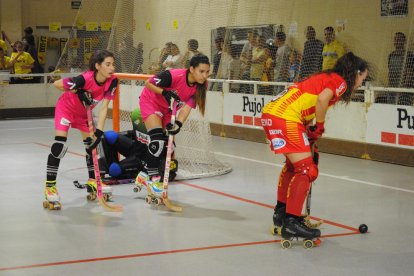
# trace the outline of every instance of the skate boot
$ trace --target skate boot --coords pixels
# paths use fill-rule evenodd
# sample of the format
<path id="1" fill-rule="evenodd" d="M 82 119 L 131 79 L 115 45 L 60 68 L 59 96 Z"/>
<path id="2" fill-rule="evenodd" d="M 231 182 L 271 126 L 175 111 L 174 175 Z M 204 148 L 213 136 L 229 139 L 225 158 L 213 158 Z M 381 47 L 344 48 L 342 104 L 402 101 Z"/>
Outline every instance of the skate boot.
<path id="1" fill-rule="evenodd" d="M 147 188 L 147 185 L 150 178 L 147 173 L 146 173 L 143 171 L 140 172 L 139 172 L 136 178 L 133 190 L 135 192 L 140 192 L 144 187 Z"/>
<path id="2" fill-rule="evenodd" d="M 86 188 L 88 193 L 87 198 L 88 201 L 94 201 L 97 197 L 97 187 L 96 180 L 91 178 L 88 180 Z M 103 198 L 106 202 L 107 201 L 111 198 L 112 194 L 112 188 L 102 183 L 102 190 Z"/>
<path id="3" fill-rule="evenodd" d="M 285 218 L 286 212 L 286 208 L 284 205 L 283 207 L 277 208 L 276 207 L 273 216 L 273 223 L 274 225 L 271 230 L 273 235 L 281 235 L 281 231 Z"/>
<path id="4" fill-rule="evenodd" d="M 157 205 L 159 205 L 163 204 L 162 198 L 163 188 L 163 182 L 161 182 L 161 177 L 159 176 L 154 176 L 150 177 L 150 180 L 147 180 L 147 190 L 148 194 L 146 198 L 146 202 L 149 204 L 154 203 Z"/>
<path id="5" fill-rule="evenodd" d="M 61 208 L 60 197 L 56 187 L 56 181 L 46 181 L 45 186 L 45 200 L 43 203 L 43 207 L 52 210 L 60 210 Z"/>
<path id="6" fill-rule="evenodd" d="M 303 237 L 303 246 L 308 249 L 320 244 L 319 238 L 321 235 L 320 229 L 312 229 L 305 225 L 303 218 L 287 217 L 284 221 L 281 231 L 281 234 L 283 238 L 281 242 L 282 248 L 290 248 L 292 245 L 292 241 L 294 238 L 298 239 Z"/>

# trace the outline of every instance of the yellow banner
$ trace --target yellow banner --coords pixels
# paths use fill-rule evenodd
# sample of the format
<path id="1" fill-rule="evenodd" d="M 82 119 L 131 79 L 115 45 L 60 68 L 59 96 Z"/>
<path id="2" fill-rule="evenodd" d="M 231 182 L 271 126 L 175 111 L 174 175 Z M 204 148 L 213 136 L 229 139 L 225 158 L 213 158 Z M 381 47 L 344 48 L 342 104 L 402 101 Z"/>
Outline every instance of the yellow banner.
<path id="1" fill-rule="evenodd" d="M 85 38 L 84 41 L 84 64 L 89 64 L 89 61 L 91 57 L 92 53 L 92 38 Z"/>
<path id="2" fill-rule="evenodd" d="M 86 22 L 86 31 L 97 31 L 98 29 L 98 22 Z"/>
<path id="3" fill-rule="evenodd" d="M 61 29 L 61 22 L 49 22 L 49 31 L 53 32 L 60 31 Z"/>
<path id="4" fill-rule="evenodd" d="M 110 22 L 101 22 L 100 27 L 101 25 L 101 31 L 110 31 L 112 28 L 112 23 Z"/>
<path id="5" fill-rule="evenodd" d="M 72 49 L 79 49 L 80 47 L 81 39 L 79 38 L 70 38 L 69 43 L 69 47 Z"/>
<path id="6" fill-rule="evenodd" d="M 39 42 L 38 45 L 38 59 L 40 64 L 44 65 L 46 60 L 47 44 L 47 37 L 45 36 L 40 36 Z"/>
<path id="7" fill-rule="evenodd" d="M 85 25 L 85 21 L 81 18 L 79 18 L 76 22 L 76 28 L 80 30 L 84 29 Z"/>

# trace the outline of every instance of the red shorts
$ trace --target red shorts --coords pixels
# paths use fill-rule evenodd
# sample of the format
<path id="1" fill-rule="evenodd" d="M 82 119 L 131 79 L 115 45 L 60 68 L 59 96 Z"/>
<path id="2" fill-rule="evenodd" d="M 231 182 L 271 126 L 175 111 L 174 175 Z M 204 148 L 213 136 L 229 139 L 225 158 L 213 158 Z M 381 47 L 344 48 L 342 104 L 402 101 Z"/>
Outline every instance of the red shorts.
<path id="1" fill-rule="evenodd" d="M 171 118 L 171 113 L 170 113 L 168 108 L 166 109 L 149 100 L 146 99 L 141 96 L 139 104 L 142 118 L 145 122 L 148 117 L 153 114 L 157 115 L 161 120 L 162 122 L 162 126 L 164 129 L 169 122 L 170 124 Z"/>
<path id="2" fill-rule="evenodd" d="M 266 134 L 267 138 L 270 142 L 270 146 L 271 150 L 278 154 L 288 153 L 305 152 L 310 152 L 310 144 L 306 134 L 306 129 L 303 124 L 279 118 L 269 114 L 263 113 L 261 121 Z"/>

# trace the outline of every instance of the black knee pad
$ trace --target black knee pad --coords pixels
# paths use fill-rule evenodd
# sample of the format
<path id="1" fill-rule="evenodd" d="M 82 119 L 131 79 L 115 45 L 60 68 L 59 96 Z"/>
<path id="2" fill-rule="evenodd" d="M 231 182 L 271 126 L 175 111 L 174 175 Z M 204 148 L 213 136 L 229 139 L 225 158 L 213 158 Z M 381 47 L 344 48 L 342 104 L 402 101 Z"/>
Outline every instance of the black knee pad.
<path id="1" fill-rule="evenodd" d="M 60 159 L 64 157 L 68 148 L 67 143 L 66 145 L 67 138 L 62 136 L 56 136 L 55 139 L 55 141 L 51 147 L 51 153 L 55 158 Z"/>
<path id="2" fill-rule="evenodd" d="M 148 145 L 148 150 L 151 155 L 158 158 L 164 156 L 166 151 L 167 138 L 164 133 L 162 129 L 163 128 L 156 128 L 151 130 L 147 133 L 150 135 L 150 142 Z"/>

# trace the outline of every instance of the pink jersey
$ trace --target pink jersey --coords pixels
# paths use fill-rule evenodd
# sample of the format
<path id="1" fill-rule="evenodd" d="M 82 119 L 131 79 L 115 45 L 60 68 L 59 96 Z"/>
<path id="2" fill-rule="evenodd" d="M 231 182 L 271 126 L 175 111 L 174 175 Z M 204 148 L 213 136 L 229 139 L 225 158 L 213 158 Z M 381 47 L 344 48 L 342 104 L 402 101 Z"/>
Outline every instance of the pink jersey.
<path id="1" fill-rule="evenodd" d="M 161 73 L 151 78 L 150 81 L 153 84 L 166 90 L 175 90 L 183 103 L 188 105 L 193 108 L 196 108 L 195 95 L 197 87 L 197 84 L 190 85 L 187 77 L 189 73 L 188 69 L 173 69 Z M 151 114 L 156 114 L 162 118 L 164 127 L 168 122 L 170 115 L 169 105 L 164 97 L 160 94 L 155 93 L 145 87 L 144 88 L 140 97 L 140 107 L 142 116 L 144 120 Z"/>
<path id="2" fill-rule="evenodd" d="M 69 127 L 71 126 L 85 132 L 89 131 L 86 122 L 86 109 L 76 94 L 68 90 L 61 95 L 57 103 L 55 111 L 55 128 L 59 130 L 68 131 Z M 103 99 L 113 100 L 115 96 L 116 86 L 116 76 L 109 77 L 102 85 L 97 83 L 94 76 L 94 71 L 87 71 L 82 74 L 74 78 L 72 78 L 82 85 L 75 88 L 80 88 L 89 92 L 92 96 L 94 104 L 93 103 L 92 108 L 96 106 L 97 103 Z M 68 80 L 65 79 L 64 82 Z"/>

